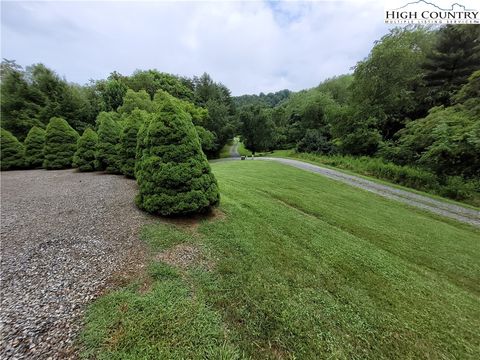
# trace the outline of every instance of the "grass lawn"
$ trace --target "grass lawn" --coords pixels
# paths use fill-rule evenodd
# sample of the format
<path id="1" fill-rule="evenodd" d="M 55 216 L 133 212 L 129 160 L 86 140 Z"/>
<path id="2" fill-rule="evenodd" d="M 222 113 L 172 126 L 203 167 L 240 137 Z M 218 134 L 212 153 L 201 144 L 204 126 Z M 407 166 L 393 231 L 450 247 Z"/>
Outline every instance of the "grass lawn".
<path id="1" fill-rule="evenodd" d="M 335 156 L 310 154 L 304 153 L 298 153 L 293 149 L 289 150 L 277 150 L 270 152 L 259 153 L 259 156 L 289 158 L 341 171 L 348 174 L 359 176 L 368 180 L 409 191 L 443 201 L 477 210 L 480 209 L 480 192 L 471 193 L 471 197 L 466 199 L 457 201 L 443 196 L 437 195 L 433 189 L 417 189 L 392 182 L 391 180 L 383 178 L 365 168 L 360 161 L 354 161 L 352 157 L 346 156 L 342 157 L 341 155 Z"/>
<path id="2" fill-rule="evenodd" d="M 222 192 L 221 216 L 181 226 L 164 223 L 148 226 L 142 235 L 152 250 L 152 259 L 146 274 L 130 285 L 101 297 L 89 309 L 82 338 L 83 356 L 109 359 L 233 359 L 240 358 L 263 359 L 418 359 L 476 359 L 480 350 L 480 231 L 472 227 L 439 217 L 314 174 L 277 163 L 237 161 L 212 164 Z M 179 243 L 201 251 L 195 261 L 186 267 L 169 266 L 159 261 L 158 254 L 177 248 Z"/>
<path id="3" fill-rule="evenodd" d="M 244 144 L 242 143 L 244 142 L 239 141 L 238 150 L 239 154 L 242 156 L 251 156 L 252 154 L 252 152 L 250 150 L 246 149 Z"/>

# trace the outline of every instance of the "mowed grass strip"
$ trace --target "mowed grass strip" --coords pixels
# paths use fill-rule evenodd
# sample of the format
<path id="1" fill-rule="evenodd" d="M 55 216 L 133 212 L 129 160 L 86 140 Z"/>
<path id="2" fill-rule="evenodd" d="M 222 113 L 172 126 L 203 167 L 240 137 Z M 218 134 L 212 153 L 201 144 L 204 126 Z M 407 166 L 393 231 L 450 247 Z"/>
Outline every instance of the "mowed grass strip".
<path id="1" fill-rule="evenodd" d="M 188 270 L 178 270 L 154 261 L 149 272 L 153 282 L 151 291 L 141 293 L 135 284 L 99 299 L 90 309 L 83 338 L 86 355 L 107 358 L 167 358 L 340 359 L 477 358 L 480 350 L 480 231 L 472 227 L 439 217 L 314 174 L 280 164 L 256 161 L 213 163 L 213 169 L 221 188 L 224 217 L 218 220 L 204 220 L 193 233 L 168 225 L 157 225 L 147 228 L 144 234 L 155 252 L 181 243 L 198 244 L 205 248 L 215 266 L 209 271 L 194 267 Z"/>

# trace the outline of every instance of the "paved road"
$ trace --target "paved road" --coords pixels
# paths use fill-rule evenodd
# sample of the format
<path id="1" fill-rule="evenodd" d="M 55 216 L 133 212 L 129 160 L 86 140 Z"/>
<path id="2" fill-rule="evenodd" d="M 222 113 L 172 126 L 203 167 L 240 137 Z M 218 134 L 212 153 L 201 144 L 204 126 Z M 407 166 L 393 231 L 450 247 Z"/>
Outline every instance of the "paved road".
<path id="1" fill-rule="evenodd" d="M 387 198 L 391 199 L 453 219 L 478 227 L 480 227 L 480 211 L 446 202 L 437 200 L 432 198 L 396 188 L 391 186 L 380 184 L 363 178 L 358 176 L 351 175 L 335 170 L 292 159 L 282 158 L 259 157 L 255 160 L 273 161 L 292 166 L 304 170 L 320 174 L 327 177 L 374 193 Z"/>

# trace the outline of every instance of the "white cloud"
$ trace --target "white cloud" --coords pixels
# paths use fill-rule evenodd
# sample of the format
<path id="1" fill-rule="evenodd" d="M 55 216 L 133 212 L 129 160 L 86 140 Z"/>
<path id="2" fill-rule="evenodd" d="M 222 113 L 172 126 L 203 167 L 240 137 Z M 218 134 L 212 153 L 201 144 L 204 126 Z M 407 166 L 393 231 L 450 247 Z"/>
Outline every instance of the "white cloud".
<path id="1" fill-rule="evenodd" d="M 234 95 L 275 91 L 285 88 L 297 90 L 314 86 L 325 78 L 348 72 L 350 67 L 367 55 L 374 41 L 389 30 L 383 23 L 383 3 L 376 1 L 360 1 L 284 2 L 279 3 L 255 2 L 17 2 L 2 2 L 2 56 L 24 65 L 43 62 L 71 81 L 84 83 L 90 78 L 105 78 L 113 69 L 128 75 L 136 69 L 156 68 L 163 71 L 189 76 L 198 75 L 205 71 L 229 87 Z"/>

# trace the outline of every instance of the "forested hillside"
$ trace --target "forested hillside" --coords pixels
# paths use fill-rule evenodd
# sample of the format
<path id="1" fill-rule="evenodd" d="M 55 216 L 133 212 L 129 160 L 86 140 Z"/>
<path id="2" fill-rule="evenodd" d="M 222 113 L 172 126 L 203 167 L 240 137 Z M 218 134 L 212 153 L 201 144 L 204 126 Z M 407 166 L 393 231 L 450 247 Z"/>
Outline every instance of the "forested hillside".
<path id="1" fill-rule="evenodd" d="M 315 88 L 290 94 L 287 99 L 274 106 L 257 101 L 255 97 L 234 99 L 244 105 L 238 110 L 243 141 L 250 150 L 257 151 L 294 148 L 298 151 L 326 155 L 372 156 L 401 165 L 422 169 L 435 174 L 441 185 L 462 186 L 464 190 L 479 192 L 480 186 L 480 93 L 480 26 L 461 25 L 436 28 L 414 27 L 396 28 L 376 42 L 367 58 L 357 63 L 352 75 L 344 75 L 328 79 Z"/>

